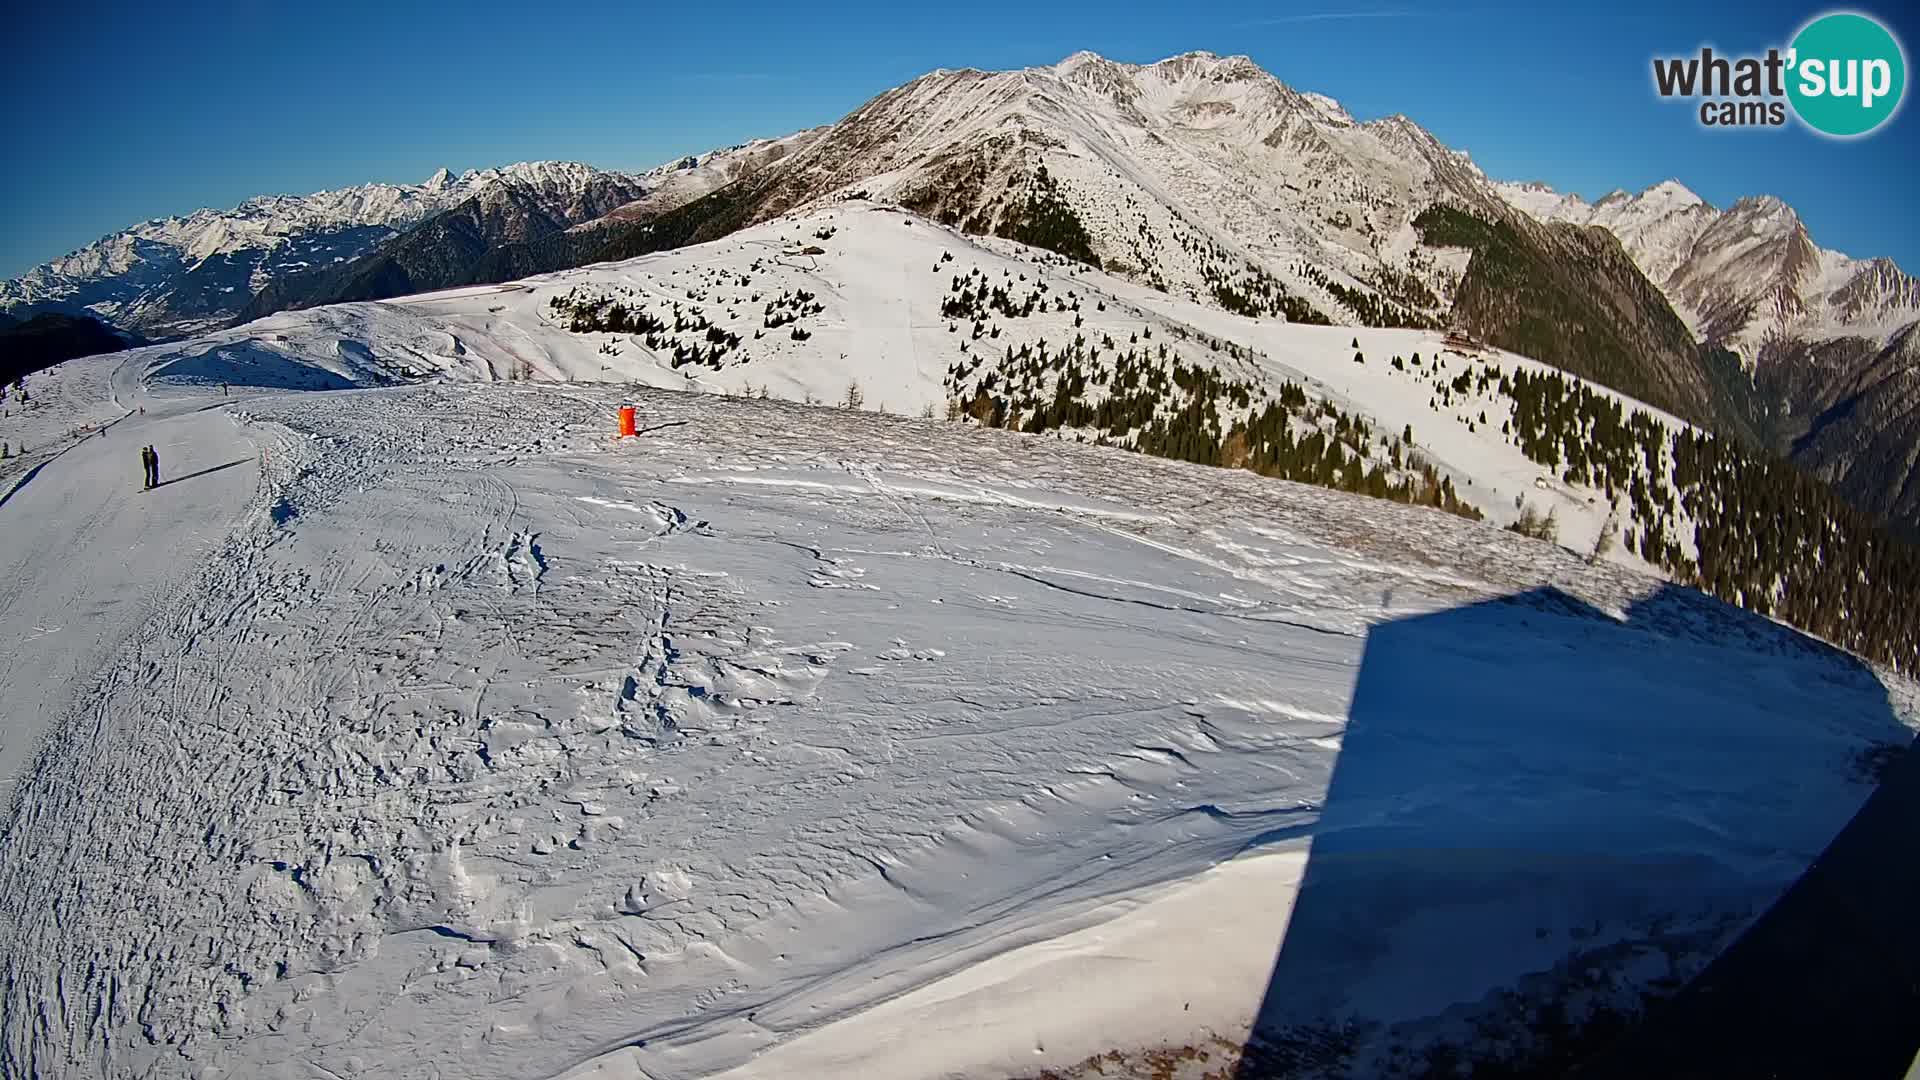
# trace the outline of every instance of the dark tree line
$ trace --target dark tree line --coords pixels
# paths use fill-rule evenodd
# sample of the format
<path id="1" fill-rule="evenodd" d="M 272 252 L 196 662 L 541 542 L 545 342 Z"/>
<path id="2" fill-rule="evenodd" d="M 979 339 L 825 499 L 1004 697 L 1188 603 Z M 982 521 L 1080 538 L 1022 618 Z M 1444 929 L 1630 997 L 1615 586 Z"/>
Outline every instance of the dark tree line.
<path id="1" fill-rule="evenodd" d="M 1787 462 L 1751 455 L 1729 441 L 1691 431 L 1674 440 L 1675 474 L 1682 505 L 1695 521 L 1696 561 L 1674 560 L 1702 590 L 1794 625 L 1904 672 L 1913 672 L 1920 658 L 1920 553 Z"/>
<path id="2" fill-rule="evenodd" d="M 1224 310 L 1255 318 L 1284 317 L 1288 322 L 1319 325 L 1332 325 L 1331 320 L 1305 299 L 1289 292 L 1284 284 L 1260 268 L 1249 265 L 1245 275 L 1227 276 L 1209 272 L 1213 269 L 1211 264 L 1202 268 L 1215 300 Z"/>
<path id="3" fill-rule="evenodd" d="M 0 314 L 0 382 L 9 382 L 72 358 L 116 351 L 144 344 L 144 340 L 134 335 L 121 335 L 96 318 L 55 313 L 43 313 L 21 322 Z"/>
<path id="4" fill-rule="evenodd" d="M 669 353 L 671 366 L 676 369 L 692 364 L 719 370 L 728 356 L 740 347 L 742 338 L 736 333 L 713 324 L 700 308 L 669 302 L 669 318 L 656 314 L 643 304 L 630 304 L 620 299 L 585 293 L 576 288 L 568 293 L 551 297 L 548 306 L 569 332 L 626 334 L 641 338 L 649 350 Z M 612 347 L 603 347 L 602 352 L 613 353 Z"/>
<path id="5" fill-rule="evenodd" d="M 1010 319 L 1031 317 L 1035 312 L 1079 310 L 1077 298 L 1070 303 L 1066 298 L 1056 296 L 1049 299 L 1047 283 L 1038 281 L 1028 287 L 1024 272 L 1015 283 L 1009 271 L 1004 281 L 991 283 L 984 271 L 976 269 L 952 278 L 949 295 L 943 299 L 941 313 L 945 318 L 981 322 L 994 313 Z"/>
<path id="6" fill-rule="evenodd" d="M 1227 376 L 1209 365 L 1188 363 L 1162 342 L 1153 344 L 1151 326 L 1130 335 L 1124 346 L 1107 337 L 1094 344 L 1081 335 L 1054 349 L 1044 342 L 1007 347 L 996 364 L 979 353 L 948 368 L 949 416 L 966 416 L 984 425 L 1036 433 L 1066 430 L 1095 433 L 1096 441 L 1170 459 L 1233 468 L 1413 504 L 1432 506 L 1478 520 L 1480 511 L 1460 499 L 1450 480 L 1411 449 L 1409 436 L 1379 437 L 1365 418 L 1347 414 L 1330 403 L 1310 399 L 1302 387 L 1288 381 L 1269 399 L 1252 383 Z M 1205 338 L 1201 343 L 1222 352 L 1221 344 Z M 1246 417 L 1228 422 L 1221 410 Z"/>
<path id="7" fill-rule="evenodd" d="M 1037 168 L 1025 200 L 1010 206 L 995 229 L 995 235 L 1021 243 L 1053 251 L 1098 269 L 1103 265 L 1093 249 L 1090 233 L 1043 164 Z"/>
<path id="8" fill-rule="evenodd" d="M 1295 267 L 1297 273 L 1325 289 L 1340 303 L 1354 313 L 1363 325 L 1371 327 L 1394 327 L 1433 328 L 1438 325 L 1436 320 L 1400 305 L 1382 296 L 1348 286 L 1330 276 L 1321 267 L 1299 262 Z"/>
<path id="9" fill-rule="evenodd" d="M 1224 249 L 1217 241 L 1203 233 L 1182 231 L 1178 234 L 1181 245 L 1198 266 L 1203 286 L 1223 309 L 1253 318 L 1283 317 L 1290 322 L 1331 326 L 1331 320 L 1305 299 L 1291 293 L 1284 283 L 1263 268 Z"/>
<path id="10" fill-rule="evenodd" d="M 1520 372 L 1499 377 L 1500 388 L 1515 402 L 1511 439 L 1531 460 L 1559 472 L 1562 477 L 1624 498 L 1632 510 L 1624 544 L 1677 579 L 1736 605 L 1783 621 L 1904 673 L 1920 665 L 1920 553 L 1794 466 L 1696 429 L 1675 433 L 1665 422 L 1560 374 Z"/>
<path id="11" fill-rule="evenodd" d="M 1416 274 L 1381 265 L 1372 274 L 1370 283 L 1386 300 L 1417 312 L 1435 312 L 1441 307 L 1441 300 L 1421 280 Z"/>

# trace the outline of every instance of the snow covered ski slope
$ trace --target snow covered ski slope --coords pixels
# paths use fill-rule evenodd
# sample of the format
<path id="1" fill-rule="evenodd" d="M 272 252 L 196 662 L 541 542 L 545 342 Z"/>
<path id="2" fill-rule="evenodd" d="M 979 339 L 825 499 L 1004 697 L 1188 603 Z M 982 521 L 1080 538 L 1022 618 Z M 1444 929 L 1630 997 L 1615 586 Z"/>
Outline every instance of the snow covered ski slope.
<path id="1" fill-rule="evenodd" d="M 1221 434 L 1301 390 L 1290 427 L 1303 440 L 1315 431 L 1398 481 L 1413 477 L 1415 456 L 1449 479 L 1462 501 L 1501 525 L 1529 510 L 1556 515 L 1565 547 L 1592 554 L 1604 528 L 1660 532 L 1682 548 L 1691 547 L 1691 523 L 1681 511 L 1642 521 L 1622 491 L 1572 480 L 1530 459 L 1507 429 L 1518 421 L 1515 399 L 1498 387 L 1501 375 L 1553 373 L 1539 362 L 1493 349 L 1450 349 L 1439 331 L 1314 326 L 1247 318 L 1173 297 L 1009 241 L 968 236 L 897 209 L 855 200 L 781 218 L 710 243 L 511 283 L 277 315 L 202 338 L 141 350 L 158 379 L 318 390 L 442 376 L 453 380 L 609 382 L 832 404 L 855 391 L 866 410 L 943 417 L 980 396 L 1035 403 L 1117 400 L 1143 376 L 1152 407 L 1125 421 L 1047 427 L 1057 438 L 1139 445 L 1152 421 L 1170 422 L 1191 403 L 1216 415 Z M 1604 388 L 1590 389 L 1681 434 L 1688 425 Z M 1642 570 L 1650 568 L 1635 552 L 1615 543 L 1604 558 Z M 1364 437 L 1321 410 L 1324 404 L 1371 425 Z M 1188 371 L 1211 373 L 1217 394 L 1189 390 Z M 1063 354 L 1086 376 L 1077 384 L 1054 373 Z M 1658 492 L 1670 474 L 1670 459 L 1642 479 Z M 1032 413 L 1005 422 L 1029 427 Z"/>
<path id="2" fill-rule="evenodd" d="M 138 365 L 110 355 L 74 361 L 28 380 L 40 390 L 40 402 L 25 416 L 8 418 L 6 432 L 13 436 L 43 434 L 46 441 L 8 462 L 14 470 L 0 473 L 0 513 L 6 514 L 5 543 L 0 546 L 0 610 L 5 612 L 8 646 L 0 652 L 0 692 L 10 720 L 0 727 L 0 802 L 30 760 L 41 734 L 75 700 L 82 697 L 104 664 L 167 602 L 168 595 L 226 535 L 256 486 L 255 446 L 225 415 L 199 413 L 200 399 L 151 399 L 138 384 Z M 160 454 L 162 486 L 149 498 L 136 498 L 140 480 L 139 449 L 152 444 Z"/>
<path id="3" fill-rule="evenodd" d="M 382 1077 L 1013 1076 L 1163 1044 L 1238 1050 L 1255 1018 L 1273 1038 L 1349 1030 L 1357 1068 L 1411 1045 L 1524 1057 L 1524 1040 L 1484 1045 L 1475 1024 L 1507 1029 L 1530 1000 L 1627 1008 L 1696 970 L 1804 869 L 1866 797 L 1877 756 L 1910 739 L 1911 690 L 1791 631 L 1649 578 L 1453 515 L 1074 442 L 787 402 L 584 385 L 447 383 L 314 393 L 434 358 L 459 375 L 511 356 L 539 365 L 591 362 L 558 331 L 487 317 L 549 302 L 531 290 L 329 310 L 132 358 L 151 383 L 146 414 L 94 441 L 127 453 L 55 458 L 0 510 L 0 550 L 41 549 L 15 577 L 60 584 L 87 619 L 107 594 L 142 588 L 152 608 L 78 679 L 43 664 L 13 666 L 0 732 L 46 734 L 15 783 L 0 845 L 0 1074 L 29 1076 Z M 168 470 L 247 462 L 138 496 L 132 449 L 172 438 Z M 909 310 L 817 333 L 920 340 Z M 17 642 L 47 601 L 0 591 L 0 623 Z M 612 440 L 613 410 L 627 396 L 640 405 L 640 438 Z M 246 397 L 226 400 L 204 383 L 246 372 Z M 760 384 L 781 369 L 756 363 L 726 376 Z"/>

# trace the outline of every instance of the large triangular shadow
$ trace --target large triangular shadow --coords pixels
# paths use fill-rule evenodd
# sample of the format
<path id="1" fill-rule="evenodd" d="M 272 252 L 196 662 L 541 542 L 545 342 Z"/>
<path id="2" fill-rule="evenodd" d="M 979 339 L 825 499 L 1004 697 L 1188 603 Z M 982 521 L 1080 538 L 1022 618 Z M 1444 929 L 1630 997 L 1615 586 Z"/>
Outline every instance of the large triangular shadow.
<path id="1" fill-rule="evenodd" d="M 1858 811 L 1882 823 L 1847 844 L 1854 876 L 1870 874 L 1875 850 L 1909 865 L 1873 909 L 1885 918 L 1895 897 L 1920 913 L 1920 871 L 1914 871 L 1916 793 L 1881 795 L 1863 812 L 1874 770 L 1911 741 L 1873 673 L 1849 655 L 1690 590 L 1666 587 L 1616 618 L 1551 587 L 1382 624 L 1369 631 L 1339 758 L 1238 1080 L 1288 1076 L 1560 1076 L 1607 1049 L 1626 1056 L 1631 1035 L 1770 907 Z M 1886 1056 L 1920 1046 L 1920 1019 L 1898 1032 L 1859 1032 Z M 1912 965 L 1915 933 L 1880 937 Z M 1850 991 L 1829 970 L 1822 986 L 1838 1000 Z M 1771 977 L 1765 963 L 1740 969 L 1750 982 Z M 1598 1075 L 1664 1075 L 1642 1066 Z M 1847 889 L 1821 891 L 1830 907 Z"/>
<path id="2" fill-rule="evenodd" d="M 1570 1074 L 1578 1080 L 1633 1080 L 1654 1075 L 1677 1078 L 1819 1077 L 1896 1078 L 1910 1075 L 1920 1060 L 1920 753 L 1920 740 L 1890 762 L 1886 777 L 1871 798 L 1817 861 L 1769 911 L 1677 996 Z"/>

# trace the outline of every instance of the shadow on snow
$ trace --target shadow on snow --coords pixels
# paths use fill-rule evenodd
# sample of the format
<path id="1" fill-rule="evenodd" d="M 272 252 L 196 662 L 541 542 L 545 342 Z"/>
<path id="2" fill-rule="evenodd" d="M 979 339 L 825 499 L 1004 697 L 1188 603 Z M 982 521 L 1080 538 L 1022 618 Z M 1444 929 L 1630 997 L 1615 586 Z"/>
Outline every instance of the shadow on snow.
<path id="1" fill-rule="evenodd" d="M 194 479 L 243 465 L 253 460 L 249 457 L 232 461 L 161 481 L 155 488 L 165 487 L 174 484 Z"/>
<path id="2" fill-rule="evenodd" d="M 170 358 L 153 366 L 147 373 L 147 379 L 206 385 L 226 384 L 234 387 L 313 391 L 352 389 L 359 385 L 346 377 L 316 365 L 292 360 L 286 355 L 250 342 L 217 346 L 194 355 Z"/>
<path id="3" fill-rule="evenodd" d="M 1557 589 L 1547 589 L 1377 625 L 1369 634 L 1339 755 L 1295 903 L 1237 1077 L 1560 1076 L 1605 1052 L 1582 1076 L 1673 1075 L 1666 1062 L 1689 1061 L 1700 1075 L 1898 1075 L 1920 1045 L 1920 923 L 1906 917 L 1920 902 L 1920 755 L 1899 753 L 1912 740 L 1871 671 L 1851 656 L 1690 590 L 1665 588 L 1616 619 Z M 1773 903 L 1831 840 L 1828 856 L 1777 904 Z M 1863 810 L 1876 773 L 1886 782 Z"/>

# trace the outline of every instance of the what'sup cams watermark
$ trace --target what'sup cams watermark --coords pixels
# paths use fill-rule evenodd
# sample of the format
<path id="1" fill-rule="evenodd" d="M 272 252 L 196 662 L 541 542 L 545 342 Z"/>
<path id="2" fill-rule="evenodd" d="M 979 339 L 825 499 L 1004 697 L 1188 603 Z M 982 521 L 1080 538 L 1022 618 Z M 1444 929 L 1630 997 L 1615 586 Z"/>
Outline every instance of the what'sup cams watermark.
<path id="1" fill-rule="evenodd" d="M 1788 122 L 1789 112 L 1809 128 L 1824 135 L 1844 138 L 1865 135 L 1884 125 L 1897 112 L 1905 92 L 1906 58 L 1900 43 L 1886 26 L 1868 15 L 1841 11 L 1817 17 L 1803 26 L 1786 49 L 1770 48 L 1761 56 L 1723 56 L 1704 46 L 1697 55 L 1653 58 L 1654 87 L 1662 99 L 1698 99 L 1698 123 L 1711 128 L 1781 127 Z"/>

